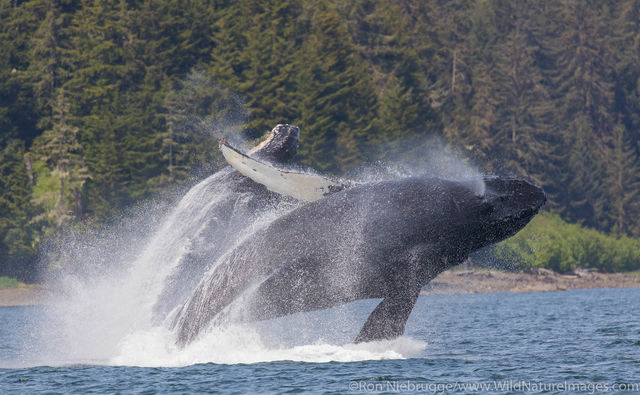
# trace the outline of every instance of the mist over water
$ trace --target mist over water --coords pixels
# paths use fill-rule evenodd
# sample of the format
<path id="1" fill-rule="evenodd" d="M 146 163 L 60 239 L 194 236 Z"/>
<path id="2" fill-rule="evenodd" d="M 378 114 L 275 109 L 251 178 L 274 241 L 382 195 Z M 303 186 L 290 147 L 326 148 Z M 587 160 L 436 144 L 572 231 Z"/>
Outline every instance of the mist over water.
<path id="1" fill-rule="evenodd" d="M 478 196 L 484 194 L 485 184 L 481 177 L 486 175 L 482 170 L 460 152 L 447 144 L 439 136 L 424 136 L 419 139 L 407 137 L 396 141 L 392 148 L 382 154 L 384 158 L 372 164 L 356 169 L 349 174 L 349 178 L 359 182 L 373 182 L 385 180 L 394 180 L 411 177 L 424 176 L 469 182 L 470 186 Z"/>

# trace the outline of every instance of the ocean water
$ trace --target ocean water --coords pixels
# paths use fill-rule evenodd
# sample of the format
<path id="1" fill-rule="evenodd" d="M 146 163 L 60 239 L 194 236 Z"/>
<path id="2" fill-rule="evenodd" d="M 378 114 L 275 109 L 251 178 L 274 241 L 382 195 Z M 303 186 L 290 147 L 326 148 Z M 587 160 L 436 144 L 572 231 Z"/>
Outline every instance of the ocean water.
<path id="1" fill-rule="evenodd" d="M 123 338 L 110 352 L 98 354 L 70 352 L 74 344 L 57 342 L 55 328 L 42 328 L 42 323 L 54 322 L 44 318 L 51 313 L 46 307 L 0 307 L 0 393 L 168 393 L 411 393 L 567 393 L 640 392 L 640 289 L 601 289 L 546 293 L 421 296 L 407 324 L 405 336 L 394 341 L 354 345 L 349 343 L 378 301 L 372 300 L 360 301 L 342 307 L 211 332 L 185 349 L 168 347 L 162 333 L 137 331 Z M 90 348 L 91 333 L 87 333 L 81 348 Z"/>

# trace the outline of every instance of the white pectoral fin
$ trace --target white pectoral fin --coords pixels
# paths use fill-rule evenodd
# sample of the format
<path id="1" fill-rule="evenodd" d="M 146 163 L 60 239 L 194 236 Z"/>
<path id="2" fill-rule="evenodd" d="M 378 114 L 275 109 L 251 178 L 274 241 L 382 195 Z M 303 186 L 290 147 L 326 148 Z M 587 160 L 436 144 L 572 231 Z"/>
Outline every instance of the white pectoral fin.
<path id="1" fill-rule="evenodd" d="M 288 171 L 276 168 L 268 164 L 252 158 L 242 153 L 225 143 L 220 143 L 220 150 L 228 163 L 243 175 L 264 186 L 271 191 L 283 195 L 290 196 L 299 200 L 308 201 L 313 201 L 318 200 L 332 193 L 345 188 L 344 184 L 318 175 Z"/>

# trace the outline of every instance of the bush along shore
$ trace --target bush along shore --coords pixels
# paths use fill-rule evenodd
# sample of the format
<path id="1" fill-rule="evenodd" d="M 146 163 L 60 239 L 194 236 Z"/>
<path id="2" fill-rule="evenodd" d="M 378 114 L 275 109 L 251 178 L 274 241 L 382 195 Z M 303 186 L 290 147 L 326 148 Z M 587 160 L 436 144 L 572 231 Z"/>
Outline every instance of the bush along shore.
<path id="1" fill-rule="evenodd" d="M 493 257 L 503 264 L 509 265 L 513 269 L 526 271 L 536 268 L 543 268 L 565 274 L 584 268 L 604 273 L 631 272 L 640 270 L 640 239 L 620 234 L 608 234 L 576 224 L 571 224 L 564 221 L 559 216 L 544 212 L 537 216 L 531 223 L 515 236 L 493 247 Z"/>

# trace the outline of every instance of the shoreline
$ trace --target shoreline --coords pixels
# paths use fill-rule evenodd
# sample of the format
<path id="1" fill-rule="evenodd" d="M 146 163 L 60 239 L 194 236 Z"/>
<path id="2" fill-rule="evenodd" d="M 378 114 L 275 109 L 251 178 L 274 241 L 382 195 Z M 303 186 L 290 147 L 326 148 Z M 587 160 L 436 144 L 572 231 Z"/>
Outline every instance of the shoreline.
<path id="1" fill-rule="evenodd" d="M 45 289 L 37 285 L 29 285 L 13 288 L 0 288 L 0 307 L 36 306 L 45 304 L 49 292 Z"/>
<path id="2" fill-rule="evenodd" d="M 531 273 L 521 272 L 509 272 L 486 269 L 472 269 L 468 270 L 456 268 L 442 273 L 421 290 L 421 295 L 445 295 L 507 292 L 514 293 L 563 291 L 573 289 L 617 288 L 640 288 L 640 272 L 630 273 L 600 273 L 581 270 L 571 274 L 561 274 L 545 269 L 534 269 Z M 46 304 L 48 298 L 53 292 L 37 285 L 30 285 L 14 288 L 0 288 L 0 307 L 33 306 Z"/>
<path id="3" fill-rule="evenodd" d="M 467 270 L 453 269 L 442 273 L 423 288 L 420 295 L 465 294 L 508 292 L 513 293 L 562 291 L 574 289 L 621 288 L 635 288 L 640 287 L 640 273 L 602 273 L 583 270 L 577 270 L 572 274 L 560 274 L 547 269 L 534 269 L 531 273 L 523 272 L 510 272 L 487 269 L 475 269 Z"/>

